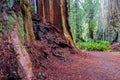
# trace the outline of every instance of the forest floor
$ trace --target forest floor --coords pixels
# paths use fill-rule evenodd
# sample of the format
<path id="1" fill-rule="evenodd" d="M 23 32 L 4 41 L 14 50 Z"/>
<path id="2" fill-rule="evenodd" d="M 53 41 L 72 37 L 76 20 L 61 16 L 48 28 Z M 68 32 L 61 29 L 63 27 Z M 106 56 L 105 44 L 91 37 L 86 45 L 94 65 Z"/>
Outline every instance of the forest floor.
<path id="1" fill-rule="evenodd" d="M 120 54 L 119 54 L 115 52 L 87 52 L 83 54 L 87 54 L 88 55 L 81 57 L 81 55 L 79 54 L 75 54 L 71 56 L 71 55 L 68 56 L 65 62 L 63 61 L 58 60 L 56 64 L 56 62 L 52 62 L 51 66 L 50 64 L 49 67 L 50 68 L 46 71 L 47 77 L 47 79 L 45 80 L 120 80 Z M 52 65 L 53 63 L 55 65 Z"/>
<path id="2" fill-rule="evenodd" d="M 37 60 L 40 60 L 45 66 L 46 64 L 47 69 L 46 70 L 39 68 L 35 70 L 36 69 L 33 69 L 35 74 L 39 72 L 37 71 L 41 72 L 40 74 L 44 73 L 47 76 L 42 80 L 46 79 L 44 80 L 120 80 L 120 56 L 119 52 L 115 52 L 115 51 L 119 50 L 120 44 L 118 43 L 116 43 L 112 45 L 112 49 L 114 52 L 83 52 L 79 51 L 77 54 L 65 41 L 65 39 L 60 36 L 60 32 L 59 31 L 57 32 L 53 31 L 56 33 L 54 35 L 52 31 L 56 28 L 49 25 L 39 25 L 42 27 L 40 27 L 42 31 L 44 30 L 44 26 L 46 26 L 45 30 L 47 28 L 49 35 L 47 34 L 42 35 L 43 40 L 44 42 L 42 43 L 42 41 L 39 43 L 43 44 L 44 44 L 44 47 L 42 49 L 44 51 L 40 53 L 47 52 L 49 56 L 46 59 L 42 58 Z M 40 50 L 34 51 L 34 48 L 30 48 L 32 49 L 32 52 L 36 53 L 36 56 L 38 53 L 37 51 Z M 58 45 L 58 43 L 61 43 L 61 45 Z M 51 35 L 52 37 L 47 37 L 50 36 Z M 45 39 L 44 37 L 46 36 L 47 36 Z M 38 42 L 37 45 L 39 44 Z M 50 47 L 45 47 L 48 46 Z M 41 76 L 43 79 L 42 75 Z M 55 39 L 54 37 L 55 35 Z M 53 47 L 54 45 L 54 49 Z M 36 65 L 35 63 L 34 65 Z M 60 38 L 62 39 L 59 39 Z M 52 41 L 49 41 L 50 40 Z M 44 54 L 45 56 L 45 53 Z"/>
<path id="3" fill-rule="evenodd" d="M 39 72 L 39 78 L 42 80 L 120 80 L 120 56 L 119 52 L 83 52 L 85 53 L 79 52 L 81 53 L 73 54 L 67 53 L 63 56 L 66 58 L 62 59 L 53 56 L 52 55 L 50 59 L 41 58 L 40 56 L 40 59 L 36 58 L 37 57 L 32 58 L 33 64 L 33 66 L 35 66 L 33 70 L 36 76 Z M 0 52 L 2 53 L 0 56 L 0 80 L 14 80 L 7 77 L 14 76 L 15 71 L 16 71 L 18 66 L 17 61 L 15 57 L 14 53 L 12 50 L 12 48 L 10 49 L 9 50 L 10 46 L 8 43 L 3 43 L 6 45 L 0 45 Z M 36 62 L 34 62 L 34 59 L 38 59 L 47 69 L 46 69 L 43 67 L 38 66 Z M 34 80 L 39 80 L 38 78 Z M 16 80 L 18 79 L 13 79 Z M 1 44 L 3 44 L 2 42 Z M 21 80 L 20 78 L 19 80 Z M 9 46 L 6 46 L 7 45 Z"/>
<path id="4" fill-rule="evenodd" d="M 48 24 L 39 24 L 38 27 L 39 35 L 37 35 L 38 39 L 39 39 L 36 43 L 36 45 L 31 44 L 33 43 L 27 42 L 25 44 L 25 48 L 30 56 L 30 60 L 32 63 L 32 70 L 34 74 L 35 78 L 31 80 L 120 80 L 120 52 L 115 52 L 115 50 L 119 50 L 119 43 L 117 43 L 114 45 L 112 45 L 112 48 L 113 52 L 85 52 L 77 51 L 72 47 L 68 44 L 67 45 L 66 39 L 59 30 L 55 27 Z M 14 48 L 14 47 L 11 43 L 4 41 L 0 41 L 0 80 L 24 80 L 20 78 L 20 74 L 24 76 L 24 72 L 21 68 L 24 66 L 21 66 L 19 62 L 17 56 L 20 54 L 16 54 Z"/>

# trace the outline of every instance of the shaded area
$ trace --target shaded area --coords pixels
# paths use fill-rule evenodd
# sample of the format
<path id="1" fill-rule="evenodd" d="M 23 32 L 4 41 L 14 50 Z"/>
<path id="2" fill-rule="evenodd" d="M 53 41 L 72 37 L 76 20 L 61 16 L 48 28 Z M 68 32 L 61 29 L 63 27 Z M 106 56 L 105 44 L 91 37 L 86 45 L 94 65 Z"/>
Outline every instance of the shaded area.
<path id="1" fill-rule="evenodd" d="M 66 53 L 67 50 L 67 53 L 71 53 L 74 54 L 78 52 L 76 51 L 75 51 L 73 47 L 70 45 L 69 44 L 63 34 L 58 28 L 47 23 L 45 24 L 39 23 L 41 24 L 36 24 L 35 32 L 36 38 L 37 39 L 39 40 L 41 45 L 43 46 L 42 49 L 44 52 L 45 53 L 48 55 L 53 54 L 55 56 L 61 56 L 65 53 Z"/>
<path id="2" fill-rule="evenodd" d="M 47 73 L 46 71 L 51 68 L 48 66 L 51 65 L 55 65 L 50 62 L 55 60 L 55 62 L 58 61 L 62 60 L 63 64 L 66 59 L 67 59 L 67 55 L 78 53 L 77 52 L 74 48 L 69 45 L 66 39 L 63 34 L 58 28 L 51 25 L 47 23 L 48 24 L 44 24 L 40 23 L 41 24 L 36 24 L 36 31 L 35 29 L 36 38 L 39 40 L 36 43 L 36 45 L 31 44 L 33 43 L 27 42 L 24 44 L 26 45 L 25 47 L 29 54 L 32 64 L 32 70 L 34 74 L 35 79 L 33 80 L 38 80 L 43 78 L 47 78 L 48 75 L 46 75 Z M 20 44 L 19 39 L 16 32 L 13 31 L 13 34 L 11 34 L 12 42 L 12 44 L 9 42 L 4 43 L 4 41 L 1 41 L 0 48 L 0 53 L 3 53 L 4 51 L 4 55 L 2 56 L 1 57 L 1 64 L 3 64 L 3 66 L 7 66 L 9 68 L 2 67 L 0 72 L 1 72 L 0 79 L 0 80 L 4 79 L 5 80 L 11 78 L 9 79 L 18 78 L 14 80 L 19 80 L 19 75 L 21 79 L 24 80 L 24 77 L 30 74 L 26 74 L 28 71 L 26 71 L 28 68 L 26 70 L 27 65 L 23 64 L 28 62 L 23 60 L 21 64 L 19 63 L 22 59 L 23 58 L 27 57 L 25 53 L 24 52 L 24 47 Z M 22 55 L 22 56 L 20 59 L 19 56 Z M 5 69 L 6 73 L 1 71 L 3 71 L 4 71 Z M 6 63 L 4 62 L 9 61 Z M 25 69 L 26 69 L 25 71 L 24 70 Z M 8 70 L 9 69 L 11 70 Z M 5 74 L 2 74 L 3 73 Z"/>
<path id="3" fill-rule="evenodd" d="M 10 43 L 4 41 L 0 41 L 0 80 L 16 80 L 20 79 L 18 75 L 18 67 L 19 65 L 16 56 L 17 58 L 17 54 L 14 52 L 13 47 Z"/>
<path id="4" fill-rule="evenodd" d="M 62 61 L 64 64 L 64 60 L 65 62 L 67 58 L 67 55 L 74 54 L 78 53 L 75 49 L 68 44 L 66 39 L 63 34 L 58 28 L 47 23 L 45 24 L 39 23 L 41 24 L 37 24 L 33 27 L 37 27 L 33 30 L 35 30 L 36 38 L 37 39 L 39 40 L 36 43 L 36 45 L 30 46 L 32 45 L 31 43 L 27 43 L 26 45 L 26 49 L 27 49 L 31 57 L 31 60 L 33 64 L 33 71 L 37 78 L 37 79 L 41 78 L 40 79 L 44 78 L 49 79 L 46 77 L 48 77 L 46 70 L 47 72 L 50 68 L 51 69 L 49 65 L 52 65 L 54 66 L 54 63 L 52 64 L 52 62 L 56 61 L 55 62 Z M 44 73 L 46 76 L 43 76 Z"/>

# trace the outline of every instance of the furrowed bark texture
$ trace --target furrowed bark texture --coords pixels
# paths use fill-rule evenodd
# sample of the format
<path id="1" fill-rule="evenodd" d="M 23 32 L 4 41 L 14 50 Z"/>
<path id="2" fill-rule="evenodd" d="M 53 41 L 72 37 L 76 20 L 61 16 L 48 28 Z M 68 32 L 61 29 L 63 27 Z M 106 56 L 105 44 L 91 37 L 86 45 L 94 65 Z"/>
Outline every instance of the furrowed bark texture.
<path id="1" fill-rule="evenodd" d="M 62 33 L 64 33 L 65 36 L 67 41 L 68 41 L 68 43 L 74 47 L 75 47 L 75 44 L 74 44 L 70 28 L 69 23 L 68 17 L 69 18 L 68 12 L 67 1 L 65 0 L 48 0 L 50 1 L 46 0 L 39 0 L 41 1 L 38 0 L 38 4 L 37 2 L 38 6 L 38 13 L 41 18 L 43 23 L 50 23 L 55 26 L 56 26 L 60 29 Z"/>
<path id="2" fill-rule="evenodd" d="M 32 23 L 31 14 L 30 12 L 27 4 L 23 4 L 25 3 L 21 0 L 19 1 L 21 1 L 20 3 L 16 1 L 12 0 L 13 1 L 9 0 L 5 0 L 1 3 L 0 7 L 2 7 L 2 9 L 0 9 L 1 15 L 0 13 L 0 18 L 4 20 L 0 22 L 0 24 L 2 24 L 3 25 L 1 31 L 2 29 L 2 34 L 3 34 L 2 38 L 12 44 L 13 47 L 16 54 L 15 55 L 17 54 L 17 57 L 16 58 L 19 64 L 18 69 L 18 75 L 24 80 L 32 80 L 34 76 L 33 74 L 32 67 L 32 63 L 30 59 L 29 55 L 26 50 L 24 46 L 21 41 L 21 37 L 23 37 L 24 33 L 23 26 L 23 22 L 24 21 L 25 26 L 28 31 L 28 33 L 30 36 L 30 40 L 35 41 L 33 29 Z M 25 11 L 24 15 L 22 16 L 21 15 L 20 6 L 24 12 Z M 22 17 L 24 17 L 23 19 L 25 20 L 23 20 L 22 21 Z M 21 2 L 21 6 L 20 5 Z M 1 25 L 0 27 L 1 29 Z"/>

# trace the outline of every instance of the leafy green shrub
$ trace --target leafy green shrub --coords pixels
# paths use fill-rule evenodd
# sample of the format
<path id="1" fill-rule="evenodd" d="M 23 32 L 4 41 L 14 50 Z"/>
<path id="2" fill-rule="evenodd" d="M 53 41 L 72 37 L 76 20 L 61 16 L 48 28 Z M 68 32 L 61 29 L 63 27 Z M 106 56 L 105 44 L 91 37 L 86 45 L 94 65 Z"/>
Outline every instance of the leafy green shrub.
<path id="1" fill-rule="evenodd" d="M 78 42 L 77 44 L 78 48 L 82 49 L 82 50 L 95 51 L 110 51 L 111 47 L 110 48 L 110 43 L 106 41 L 100 41 L 94 42 L 90 41 L 92 42 Z"/>

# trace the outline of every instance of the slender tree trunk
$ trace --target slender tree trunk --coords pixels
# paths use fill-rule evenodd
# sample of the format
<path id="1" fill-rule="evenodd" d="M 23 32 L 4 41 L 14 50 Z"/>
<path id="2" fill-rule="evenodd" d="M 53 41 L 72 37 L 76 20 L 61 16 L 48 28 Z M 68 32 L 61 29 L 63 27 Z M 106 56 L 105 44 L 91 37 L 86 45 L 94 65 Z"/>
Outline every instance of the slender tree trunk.
<path id="1" fill-rule="evenodd" d="M 53 19 L 54 16 L 52 15 L 54 15 L 53 10 L 53 0 L 51 0 L 49 1 L 50 9 L 50 22 L 52 25 L 54 20 Z"/>
<path id="2" fill-rule="evenodd" d="M 90 18 L 88 23 L 89 24 L 88 28 L 89 26 L 89 32 L 88 37 L 93 40 L 94 38 L 94 33 L 92 27 L 91 29 L 92 25 L 91 27 L 91 21 L 90 20 L 94 19 L 92 18 Z"/>

